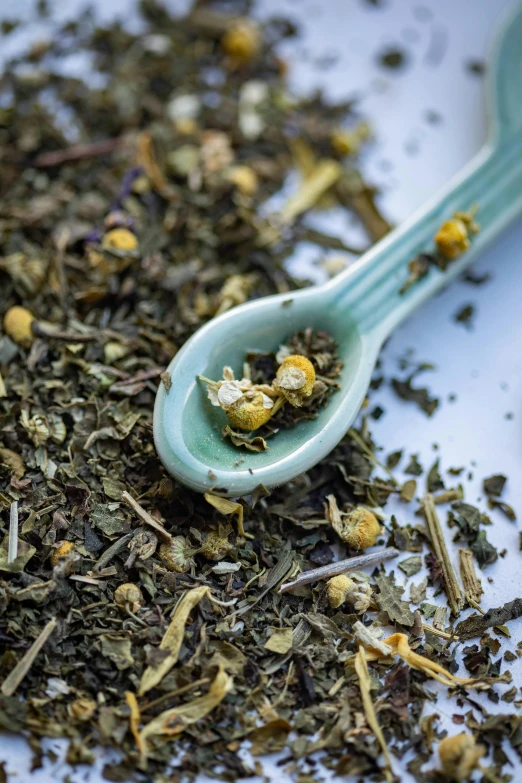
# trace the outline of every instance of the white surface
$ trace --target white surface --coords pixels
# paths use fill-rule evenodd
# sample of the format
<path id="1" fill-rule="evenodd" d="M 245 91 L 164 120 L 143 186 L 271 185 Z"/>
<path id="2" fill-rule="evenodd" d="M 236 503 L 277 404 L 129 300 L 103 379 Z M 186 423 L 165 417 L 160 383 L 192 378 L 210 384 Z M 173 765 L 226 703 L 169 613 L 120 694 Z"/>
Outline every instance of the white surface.
<path id="1" fill-rule="evenodd" d="M 361 113 L 371 120 L 377 139 L 365 162 L 365 171 L 383 190 L 383 203 L 389 217 L 399 222 L 425 201 L 477 152 L 486 136 L 482 79 L 465 70 L 465 61 L 484 58 L 493 29 L 505 10 L 516 3 L 505 0 L 393 0 L 384 1 L 379 9 L 362 0 L 301 0 L 261 0 L 257 11 L 264 16 L 274 11 L 302 18 L 304 36 L 284 46 L 293 88 L 305 91 L 320 85 L 335 99 L 359 95 Z M 413 360 L 432 362 L 438 368 L 420 377 L 441 400 L 439 409 L 430 420 L 413 405 L 400 402 L 387 387 L 372 395 L 372 405 L 381 404 L 387 413 L 371 426 L 377 443 L 385 444 L 388 452 L 404 447 L 403 466 L 412 452 L 418 452 L 425 469 L 440 455 L 442 472 L 453 466 L 465 466 L 473 471 L 473 479 L 465 482 L 466 500 L 487 510 L 481 491 L 482 478 L 501 471 L 510 477 L 503 499 L 522 511 L 521 451 L 522 389 L 522 322 L 519 303 L 522 286 L 522 225 L 516 226 L 474 266 L 474 272 L 491 272 L 492 280 L 479 288 L 457 281 L 399 328 L 382 352 L 385 373 L 399 375 L 397 361 L 411 349 Z M 496 606 L 522 592 L 520 573 L 522 555 L 518 550 L 518 525 L 492 512 L 493 525 L 487 535 L 497 547 L 507 549 L 506 557 L 487 569 L 483 576 L 485 608 Z M 0 736 L 0 758 L 7 759 L 7 771 L 18 774 L 13 780 L 28 781 L 29 756 L 21 740 Z M 410 66 L 403 71 L 385 71 L 377 66 L 375 57 L 382 46 L 398 44 L 409 52 Z M 467 712 L 443 697 L 444 689 L 433 684 L 427 687 L 442 694 L 432 709 L 440 715 L 442 725 L 456 733 L 451 714 Z M 477 310 L 472 331 L 452 320 L 456 311 L 471 302 Z M 438 40 L 445 36 L 447 49 L 441 62 L 436 66 L 428 62 L 434 34 Z M 346 217 L 339 214 L 319 219 L 324 229 L 349 231 Z M 71 773 L 71 781 L 99 782 L 101 765 L 92 770 L 80 769 Z M 502 649 L 514 649 L 522 636 L 522 621 L 511 624 L 512 638 Z M 106 15 L 129 7 L 126 0 L 98 3 Z M 305 248 L 296 262 L 301 269 L 320 256 Z M 273 781 L 286 781 L 281 769 L 268 762 L 264 769 Z M 513 705 L 486 701 L 489 712 L 513 712 Z M 29 777 L 35 783 L 52 780 L 49 766 Z M 522 765 L 508 748 L 515 780 L 522 779 Z M 511 665 L 514 685 L 521 686 L 522 667 L 520 660 Z M 403 505 L 397 508 L 400 522 L 414 521 L 413 512 Z M 338 54 L 335 66 L 319 71 L 317 61 Z M 434 109 L 443 119 L 438 125 L 427 124 L 424 113 Z M 431 11 L 432 19 L 422 22 L 416 9 L 421 5 Z M 80 5 L 76 0 L 60 6 L 68 16 Z M 393 161 L 393 169 L 383 172 L 383 161 Z M 67 766 L 61 765 L 56 779 L 66 774 Z M 28 0 L 17 4 L 22 11 L 31 4 Z M 455 402 L 447 401 L 450 393 L 458 395 Z M 414 144 L 417 154 L 406 153 Z M 7 47 L 18 45 L 14 37 Z M 404 783 L 412 778 L 402 775 Z"/>

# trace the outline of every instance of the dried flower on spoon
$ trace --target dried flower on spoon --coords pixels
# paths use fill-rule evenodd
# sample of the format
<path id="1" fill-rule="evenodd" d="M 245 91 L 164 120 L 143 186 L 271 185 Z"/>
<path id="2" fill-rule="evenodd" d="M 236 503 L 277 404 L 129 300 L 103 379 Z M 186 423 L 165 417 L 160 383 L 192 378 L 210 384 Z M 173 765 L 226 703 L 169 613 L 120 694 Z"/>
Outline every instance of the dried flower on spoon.
<path id="1" fill-rule="evenodd" d="M 200 380 L 206 383 L 208 397 L 213 405 L 224 409 L 230 424 L 223 429 L 223 437 L 228 437 L 236 447 L 244 447 L 250 451 L 260 451 L 267 447 L 263 439 L 278 429 L 294 426 L 299 420 L 315 418 L 319 409 L 326 405 L 330 396 L 339 386 L 336 380 L 342 366 L 337 357 L 337 345 L 327 332 L 308 329 L 291 336 L 286 343 L 280 346 L 277 354 L 267 353 L 249 353 L 243 367 L 243 377 L 238 381 L 229 366 L 223 368 L 223 378 L 217 382 L 200 375 Z M 261 439 L 257 436 L 262 446 L 256 445 L 245 435 L 241 435 L 233 430 L 257 431 L 262 428 Z"/>

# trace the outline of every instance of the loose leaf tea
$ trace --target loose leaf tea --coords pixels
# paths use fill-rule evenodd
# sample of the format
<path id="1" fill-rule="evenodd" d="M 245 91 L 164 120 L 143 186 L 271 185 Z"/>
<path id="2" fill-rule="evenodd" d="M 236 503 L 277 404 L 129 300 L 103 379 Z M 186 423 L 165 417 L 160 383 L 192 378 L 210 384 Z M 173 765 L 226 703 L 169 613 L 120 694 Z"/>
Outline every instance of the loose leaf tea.
<path id="1" fill-rule="evenodd" d="M 489 518 L 468 503 L 461 488 L 444 489 L 442 459 L 428 471 L 423 523 L 415 501 L 420 484 L 399 477 L 401 443 L 374 444 L 364 414 L 317 466 L 271 493 L 261 484 L 245 499 L 224 498 L 217 485 L 203 497 L 175 482 L 161 466 L 152 439 L 152 410 L 157 389 L 177 382 L 164 368 L 199 326 L 240 304 L 275 292 L 289 296 L 307 283 L 291 276 L 285 263 L 303 241 L 344 254 L 362 251 L 307 224 L 309 212 L 334 207 L 358 221 L 371 243 L 391 228 L 378 209 L 378 194 L 358 169 L 358 156 L 371 134 L 355 103 L 329 103 L 321 93 L 300 97 L 290 94 L 279 44 L 297 33 L 294 22 L 279 16 L 262 24 L 249 16 L 250 3 L 196 3 L 180 18 L 152 0 L 141 0 L 139 26 L 101 25 L 89 10 L 9 62 L 0 82 L 0 267 L 2 314 L 0 341 L 0 512 L 0 729 L 29 739 L 34 768 L 57 757 L 45 738 L 64 738 L 68 764 L 104 763 L 105 748 L 115 753 L 101 771 L 105 780 L 192 781 L 202 774 L 230 781 L 262 774 L 261 755 L 280 750 L 280 772 L 302 783 L 324 780 L 325 771 L 370 780 L 390 779 L 407 751 L 415 758 L 405 763 L 420 783 L 438 763 L 434 755 L 442 734 L 437 714 L 423 717 L 424 704 L 448 688 L 456 709 L 466 704 L 466 731 L 490 752 L 491 780 L 505 779 L 504 738 L 520 754 L 521 722 L 517 715 L 491 715 L 468 689 L 477 687 L 497 702 L 509 676 L 497 637 L 522 614 L 517 600 L 496 609 L 487 578 L 479 585 L 474 568 L 494 558 L 483 532 Z M 239 460 L 270 447 L 279 430 L 319 416 L 338 387 L 341 368 L 334 337 L 315 323 L 292 325 L 270 352 L 245 354 L 251 386 L 282 406 L 253 432 L 238 428 L 225 416 L 214 432 L 237 447 Z M 472 239 L 472 217 L 459 215 L 438 237 L 439 251 L 426 252 L 410 263 L 408 287 Z M 480 597 L 485 612 L 449 625 L 444 588 L 455 616 L 465 609 L 450 559 L 453 538 L 466 545 L 462 573 L 469 610 Z M 395 384 L 397 392 L 434 414 L 437 400 L 410 375 Z M 484 482 L 489 501 L 498 505 L 503 486 L 500 475 Z M 461 649 L 470 677 L 458 674 L 458 644 L 477 637 L 477 649 Z M 69 68 L 69 55 L 90 63 L 86 81 Z M 400 551 L 399 571 L 371 570 Z M 414 455 L 405 472 L 418 478 L 424 470 Z M 447 520 L 434 511 L 442 502 L 452 504 Z M 304 358 L 316 375 L 308 392 Z M 410 579 L 426 562 L 427 574 Z"/>

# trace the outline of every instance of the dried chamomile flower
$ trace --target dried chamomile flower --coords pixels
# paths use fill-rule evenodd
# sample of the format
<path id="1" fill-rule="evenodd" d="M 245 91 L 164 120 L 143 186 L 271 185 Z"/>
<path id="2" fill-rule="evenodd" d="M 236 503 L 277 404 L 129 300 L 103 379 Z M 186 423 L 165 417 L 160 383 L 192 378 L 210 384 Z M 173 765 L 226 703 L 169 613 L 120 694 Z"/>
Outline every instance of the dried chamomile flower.
<path id="1" fill-rule="evenodd" d="M 221 407 L 227 415 L 232 426 L 236 428 L 247 430 L 255 430 L 267 422 L 275 412 L 274 401 L 270 395 L 278 397 L 278 392 L 268 385 L 254 385 L 249 377 L 245 377 L 239 381 L 235 380 L 233 370 L 229 367 L 223 367 L 223 380 L 216 382 L 201 377 L 207 384 L 207 390 L 208 396 L 213 405 Z"/>
<path id="2" fill-rule="evenodd" d="M 65 540 L 57 542 L 50 556 L 50 561 L 53 568 L 57 566 L 63 558 L 66 558 L 74 549 L 74 544 L 70 541 Z"/>
<path id="3" fill-rule="evenodd" d="M 359 506 L 348 513 L 342 520 L 343 527 L 339 533 L 344 542 L 353 549 L 362 550 L 375 545 L 377 539 L 381 532 L 381 527 L 379 522 L 374 514 L 369 509 Z"/>
<path id="4" fill-rule="evenodd" d="M 7 310 L 4 316 L 3 324 L 6 335 L 18 345 L 26 348 L 30 347 L 34 339 L 34 335 L 32 331 L 32 324 L 35 319 L 31 312 L 26 308 L 19 306 L 13 306 Z"/>
<path id="5" fill-rule="evenodd" d="M 477 233 L 480 229 L 478 225 L 474 220 L 474 216 L 476 212 L 476 208 L 472 209 L 468 212 L 456 212 L 452 218 L 444 223 L 438 230 L 434 238 L 435 243 L 438 251 L 445 259 L 450 260 L 457 258 L 469 248 L 470 244 L 470 236 Z"/>
<path id="6" fill-rule="evenodd" d="M 135 614 L 144 604 L 144 597 L 139 587 L 132 583 L 124 583 L 115 590 L 114 597 L 114 601 L 117 606 L 124 609 L 128 609 Z"/>
<path id="7" fill-rule="evenodd" d="M 292 355 L 283 359 L 283 361 L 277 372 L 276 380 L 274 382 L 274 387 L 282 393 L 288 402 L 295 407 L 301 407 L 305 398 L 309 397 L 312 393 L 315 381 L 315 370 L 312 364 L 306 357 L 299 355 Z"/>
<path id="8" fill-rule="evenodd" d="M 477 768 L 479 760 L 486 754 L 486 748 L 482 745 L 477 745 L 473 737 L 464 733 L 447 737 L 442 740 L 439 745 L 439 756 L 444 774 L 451 780 L 460 783 L 469 779 L 473 771 Z"/>
<path id="9" fill-rule="evenodd" d="M 256 390 L 252 390 L 242 395 L 241 397 L 226 409 L 227 416 L 232 426 L 244 430 L 254 431 L 266 423 L 271 418 L 274 405 L 273 401 L 262 392 Z"/>
<path id="10" fill-rule="evenodd" d="M 25 409 L 21 411 L 20 422 L 23 427 L 26 431 L 36 447 L 44 444 L 49 438 L 57 443 L 62 443 L 65 439 L 67 432 L 66 426 L 58 415 L 53 413 L 46 415 L 40 414 L 36 414 L 30 417 Z"/>
<path id="11" fill-rule="evenodd" d="M 363 613 L 369 608 L 372 597 L 372 590 L 369 584 L 363 583 L 358 583 L 353 579 L 345 575 L 338 575 L 328 580 L 327 587 L 327 595 L 329 604 L 331 608 L 337 608 L 345 602 L 353 606 L 357 613 Z"/>
<path id="12" fill-rule="evenodd" d="M 220 530 L 210 532 L 206 537 L 198 551 L 207 559 L 216 561 L 226 556 L 227 553 L 233 548 L 228 539 L 229 530 L 227 531 Z"/>
<path id="13" fill-rule="evenodd" d="M 135 235 L 128 229 L 123 227 L 114 228 L 106 232 L 102 240 L 102 249 L 107 251 L 119 253 L 135 252 L 138 247 L 138 241 Z"/>
<path id="14" fill-rule="evenodd" d="M 197 550 L 190 546 L 183 536 L 175 536 L 170 543 L 161 545 L 158 550 L 159 558 L 168 570 L 180 573 L 185 573 L 191 569 L 194 565 L 193 556 Z"/>
<path id="15" fill-rule="evenodd" d="M 253 60 L 259 52 L 261 44 L 261 36 L 258 26 L 249 20 L 240 20 L 228 30 L 223 36 L 221 40 L 221 44 L 224 51 L 233 60 L 239 64 L 247 63 Z"/>

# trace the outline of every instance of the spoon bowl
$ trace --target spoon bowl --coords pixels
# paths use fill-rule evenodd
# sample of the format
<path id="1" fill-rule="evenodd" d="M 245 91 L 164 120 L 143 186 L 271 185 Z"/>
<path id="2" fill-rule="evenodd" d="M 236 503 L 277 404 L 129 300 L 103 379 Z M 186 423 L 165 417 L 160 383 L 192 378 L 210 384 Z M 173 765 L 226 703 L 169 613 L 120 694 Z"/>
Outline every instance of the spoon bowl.
<path id="1" fill-rule="evenodd" d="M 261 483 L 268 488 L 283 484 L 313 466 L 333 449 L 347 431 L 361 407 L 381 345 L 397 324 L 457 275 L 514 219 L 522 213 L 522 6 L 507 22 L 498 40 L 489 73 L 490 138 L 479 154 L 443 191 L 344 272 L 324 285 L 250 302 L 217 317 L 200 329 L 178 352 L 168 367 L 171 379 L 169 391 L 161 383 L 154 410 L 154 439 L 161 461 L 173 476 L 196 491 L 214 491 L 231 497 L 249 494 Z M 339 345 L 339 354 L 344 366 L 340 379 L 341 389 L 330 397 L 328 404 L 313 421 L 300 421 L 295 427 L 277 432 L 269 441 L 269 450 L 255 454 L 238 449 L 220 435 L 227 416 L 208 401 L 205 384 L 197 379 L 198 374 L 219 381 L 224 365 L 231 365 L 238 378 L 248 351 L 275 351 L 292 333 L 309 327 L 329 331 Z M 434 265 L 426 276 L 401 293 L 409 272 L 407 263 L 421 252 L 433 251 L 433 237 L 442 222 L 478 203 L 481 232 L 473 238 L 471 247 L 443 271 Z"/>

